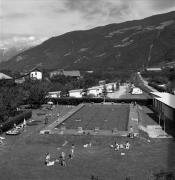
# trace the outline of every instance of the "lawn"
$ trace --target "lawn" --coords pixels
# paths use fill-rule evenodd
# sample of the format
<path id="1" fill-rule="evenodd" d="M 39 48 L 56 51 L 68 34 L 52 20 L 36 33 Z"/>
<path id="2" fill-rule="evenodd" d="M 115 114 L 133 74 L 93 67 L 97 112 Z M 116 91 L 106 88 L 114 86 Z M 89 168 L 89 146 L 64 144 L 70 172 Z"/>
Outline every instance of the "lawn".
<path id="1" fill-rule="evenodd" d="M 94 104 L 86 104 L 83 108 L 78 111 L 69 118 L 64 121 L 64 125 L 65 125 L 67 129 L 78 129 L 76 128 L 81 127 L 85 130 L 92 130 L 96 127 L 99 127 L 99 129 L 107 130 L 111 130 L 115 128 L 116 128 L 120 131 L 124 131 L 127 130 L 128 121 L 129 113 L 129 105 L 116 104 L 112 105 Z"/>
<path id="2" fill-rule="evenodd" d="M 131 176 L 135 180 L 148 180 L 148 176 L 151 171 L 156 172 L 162 169 L 173 168 L 175 167 L 174 155 L 175 155 L 174 151 L 169 151 L 170 145 L 175 149 L 175 145 L 173 141 L 167 140 L 153 141 L 149 143 L 143 140 L 139 139 L 130 140 L 131 148 L 129 151 L 125 151 L 125 156 L 121 156 L 120 152 L 116 152 L 108 146 L 115 141 L 119 143 L 125 143 L 127 139 L 122 137 L 116 137 L 118 138 L 111 137 L 77 136 L 44 135 L 39 135 L 35 134 L 35 136 L 29 136 L 24 138 L 18 137 L 12 137 L 11 141 L 14 141 L 14 138 L 20 138 L 14 142 L 17 142 L 7 149 L 1 156 L 0 169 L 1 175 L 1 179 L 32 180 L 53 180 L 57 179 L 66 180 L 90 180 L 91 175 L 99 176 L 100 179 L 105 180 L 112 180 L 121 179 L 125 180 L 125 176 Z M 48 167 L 44 165 L 45 152 L 51 152 L 51 159 L 57 159 L 61 151 L 69 153 L 72 143 L 75 143 L 75 156 L 72 160 L 66 159 L 67 167 L 62 167 L 58 164 Z M 85 148 L 82 146 L 90 141 L 92 142 L 92 148 Z M 62 143 L 63 145 L 66 139 L 68 142 L 67 146 L 62 147 Z M 58 151 L 56 148 L 62 148 Z"/>
<path id="3" fill-rule="evenodd" d="M 90 180 L 91 175 L 99 176 L 99 180 L 125 180 L 126 176 L 130 176 L 132 180 L 147 180 L 151 172 L 158 172 L 161 170 L 175 170 L 175 141 L 172 139 L 158 139 L 153 140 L 149 143 L 143 138 L 129 139 L 125 137 L 104 136 L 78 135 L 60 135 L 56 134 L 50 135 L 40 135 L 39 132 L 44 125 L 44 119 L 35 112 L 33 118 L 33 119 L 38 120 L 38 125 L 32 126 L 28 126 L 24 132 L 18 136 L 6 136 L 5 145 L 0 147 L 0 179 L 3 180 Z M 75 144 L 75 157 L 71 160 L 66 157 L 67 167 L 63 167 L 56 163 L 54 166 L 48 167 L 44 164 L 44 160 L 46 152 L 50 153 L 53 160 L 58 159 L 61 151 L 64 151 L 68 155 L 69 154 L 72 142 Z M 130 141 L 131 147 L 129 151 L 124 151 L 116 152 L 108 146 L 116 141 L 119 143 L 124 143 L 128 140 Z M 59 111 L 63 115 L 68 111 L 67 107 L 60 107 L 52 112 L 55 114 Z M 88 148 L 84 148 L 83 145 L 88 143 L 92 141 L 92 147 Z M 66 140 L 68 145 L 62 146 Z M 121 156 L 121 152 L 125 152 L 125 156 Z"/>

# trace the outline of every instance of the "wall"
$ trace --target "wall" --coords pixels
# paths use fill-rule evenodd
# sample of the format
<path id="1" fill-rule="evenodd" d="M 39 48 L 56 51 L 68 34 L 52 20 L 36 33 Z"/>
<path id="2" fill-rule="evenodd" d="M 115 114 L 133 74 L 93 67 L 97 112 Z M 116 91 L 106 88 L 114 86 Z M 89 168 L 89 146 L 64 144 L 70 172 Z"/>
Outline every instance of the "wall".
<path id="1" fill-rule="evenodd" d="M 82 98 L 82 95 L 80 91 L 72 92 L 69 91 L 69 96 L 72 97 Z"/>
<path id="2" fill-rule="evenodd" d="M 30 78 L 35 78 L 39 80 L 43 79 L 42 78 L 42 73 L 38 71 L 35 71 L 30 73 Z"/>
<path id="3" fill-rule="evenodd" d="M 173 121 L 174 119 L 175 121 L 175 109 L 174 109 L 170 107 L 155 99 L 154 98 L 153 105 L 154 107 L 157 112 L 160 113 L 160 111 L 163 115 L 164 113 L 164 116 L 168 119 Z"/>

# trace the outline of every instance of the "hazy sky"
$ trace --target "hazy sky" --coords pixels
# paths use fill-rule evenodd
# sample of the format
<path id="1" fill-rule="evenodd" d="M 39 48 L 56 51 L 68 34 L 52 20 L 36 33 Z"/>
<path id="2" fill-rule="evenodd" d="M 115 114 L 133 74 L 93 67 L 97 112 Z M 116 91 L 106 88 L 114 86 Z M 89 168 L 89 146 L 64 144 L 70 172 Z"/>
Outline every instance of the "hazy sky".
<path id="1" fill-rule="evenodd" d="M 0 0 L 0 34 L 1 38 L 17 38 L 21 37 L 30 36 L 31 41 L 37 37 L 41 38 L 54 36 L 62 34 L 69 31 L 83 29 L 88 29 L 94 27 L 111 23 L 116 23 L 134 19 L 139 19 L 155 14 L 162 13 L 170 11 L 175 10 L 175 0 Z"/>

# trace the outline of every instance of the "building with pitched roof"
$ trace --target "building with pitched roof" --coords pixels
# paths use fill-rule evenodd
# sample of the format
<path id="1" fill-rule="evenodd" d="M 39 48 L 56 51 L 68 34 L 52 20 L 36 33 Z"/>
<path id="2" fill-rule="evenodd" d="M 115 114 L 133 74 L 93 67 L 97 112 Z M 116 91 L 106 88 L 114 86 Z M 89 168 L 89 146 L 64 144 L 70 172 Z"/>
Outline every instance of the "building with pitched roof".
<path id="1" fill-rule="evenodd" d="M 0 80 L 5 80 L 3 79 L 8 80 L 12 80 L 13 78 L 3 73 L 0 73 Z"/>
<path id="2" fill-rule="evenodd" d="M 70 90 L 69 92 L 69 96 L 72 97 L 78 98 L 82 98 L 82 93 L 83 89 L 77 89 L 75 90 Z"/>
<path id="3" fill-rule="evenodd" d="M 151 92 L 151 93 L 153 97 L 153 106 L 154 108 L 162 118 L 163 118 L 173 121 L 174 125 L 175 123 L 175 95 L 169 94 L 171 93 L 159 92 Z"/>
<path id="4" fill-rule="evenodd" d="M 61 69 L 60 69 L 50 72 L 50 78 L 53 78 L 54 76 L 63 75 L 67 77 L 79 78 L 80 76 L 80 71 L 76 70 L 72 71 L 68 71 Z"/>
<path id="5" fill-rule="evenodd" d="M 37 80 L 42 80 L 42 71 L 37 68 L 35 68 L 31 70 L 29 74 L 30 74 L 30 79 Z"/>

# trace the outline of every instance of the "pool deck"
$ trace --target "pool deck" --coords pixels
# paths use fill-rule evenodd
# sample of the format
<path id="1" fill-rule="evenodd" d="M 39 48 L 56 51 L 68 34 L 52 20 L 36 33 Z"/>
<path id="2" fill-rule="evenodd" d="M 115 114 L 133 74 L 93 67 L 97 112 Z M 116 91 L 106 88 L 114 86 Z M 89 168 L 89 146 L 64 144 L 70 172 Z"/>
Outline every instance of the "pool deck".
<path id="1" fill-rule="evenodd" d="M 138 126 L 138 115 L 137 108 L 132 105 L 130 105 L 128 127 L 126 131 L 121 131 L 113 129 L 114 130 L 105 130 L 101 129 L 95 130 L 90 129 L 86 130 L 82 129 L 83 130 L 77 129 L 66 129 L 65 127 L 63 128 L 57 128 L 58 126 L 59 125 L 63 123 L 64 121 L 70 117 L 75 113 L 85 106 L 85 104 L 81 104 L 77 106 L 76 106 L 65 115 L 62 117 L 60 117 L 57 119 L 51 124 L 46 127 L 40 131 L 40 134 L 57 134 L 64 135 L 62 134 L 71 135 L 92 135 L 111 136 L 127 136 L 129 131 L 129 129 L 132 125 L 133 129 L 133 133 L 136 135 L 138 135 L 139 131 Z"/>
<path id="2" fill-rule="evenodd" d="M 45 133 L 51 134 L 51 131 L 57 126 L 62 123 L 68 118 L 73 115 L 73 114 L 79 110 L 83 107 L 84 107 L 84 104 L 81 104 L 77 106 L 72 109 L 64 116 L 59 118 L 58 116 L 58 119 L 51 124 L 47 126 L 47 127 L 40 131 L 40 134 L 47 134 Z"/>

